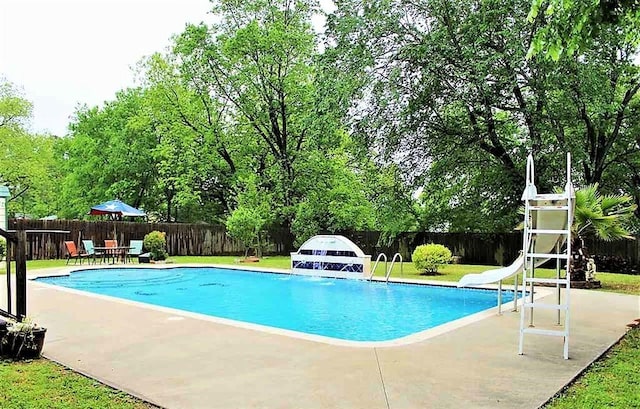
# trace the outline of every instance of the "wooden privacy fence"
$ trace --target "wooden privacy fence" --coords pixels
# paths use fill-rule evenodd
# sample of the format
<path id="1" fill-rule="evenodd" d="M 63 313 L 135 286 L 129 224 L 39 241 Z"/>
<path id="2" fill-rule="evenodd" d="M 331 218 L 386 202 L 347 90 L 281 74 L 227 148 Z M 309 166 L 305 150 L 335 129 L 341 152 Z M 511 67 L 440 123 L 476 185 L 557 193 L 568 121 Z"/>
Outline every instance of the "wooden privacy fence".
<path id="1" fill-rule="evenodd" d="M 27 233 L 27 259 L 48 259 L 65 257 L 64 241 L 72 240 L 77 243 L 83 239 L 92 239 L 95 245 L 102 245 L 105 239 L 116 238 L 120 244 L 128 244 L 130 240 L 143 239 L 146 234 L 155 230 L 165 232 L 167 240 L 167 251 L 172 255 L 240 255 L 244 253 L 244 245 L 227 236 L 224 225 L 98 221 L 56 220 L 9 220 L 10 230 L 62 230 L 71 232 L 67 234 L 51 233 Z M 369 231 L 345 231 L 336 233 L 346 236 L 374 258 L 380 253 L 385 253 L 389 257 L 399 251 L 405 261 L 409 261 L 414 248 L 420 244 L 433 243 L 442 244 L 448 247 L 454 255 L 460 256 L 463 262 L 468 264 L 507 265 L 517 257 L 522 245 L 522 233 L 516 232 L 490 234 L 474 233 L 441 233 L 421 232 L 403 233 L 392 239 L 385 239 L 381 232 Z M 608 243 L 587 237 L 585 244 L 590 254 L 622 257 L 635 266 L 640 265 L 640 240 L 622 240 Z M 270 240 L 264 254 L 286 255 L 295 250 L 291 233 L 283 229 L 269 232 Z"/>
<path id="2" fill-rule="evenodd" d="M 439 233 L 425 232 L 403 233 L 391 240 L 385 240 L 381 232 L 342 232 L 342 234 L 349 238 L 361 248 L 366 254 L 370 254 L 375 258 L 380 253 L 385 253 L 388 258 L 399 252 L 405 261 L 411 260 L 411 254 L 418 245 L 430 243 L 442 244 L 449 248 L 455 256 L 460 256 L 463 262 L 469 264 L 501 265 L 508 264 L 516 258 L 522 246 L 522 235 L 517 233 L 486 234 L 474 233 Z"/>
<path id="3" fill-rule="evenodd" d="M 444 233 L 420 232 L 402 233 L 392 240 L 384 240 L 382 232 L 366 232 L 340 232 L 359 246 L 367 254 L 371 254 L 374 258 L 380 253 L 384 253 L 389 257 L 397 252 L 401 254 L 405 261 L 410 260 L 412 252 L 418 245 L 431 243 L 442 244 L 448 247 L 455 256 L 460 256 L 463 263 L 470 264 L 495 265 L 508 265 L 517 258 L 522 248 L 522 232 L 494 233 Z M 640 270 L 640 241 L 638 236 L 632 240 L 603 241 L 590 237 L 586 237 L 583 242 L 590 256 L 597 256 L 617 257 L 625 259 L 631 269 Z"/>
<path id="4" fill-rule="evenodd" d="M 56 230 L 69 231 L 69 234 L 51 233 L 32 233 L 27 234 L 28 241 L 27 252 L 29 259 L 49 259 L 64 258 L 66 253 L 63 241 L 73 241 L 77 243 L 82 240 L 91 239 L 97 247 L 103 245 L 105 239 L 117 238 L 119 244 L 126 245 L 132 240 L 142 240 L 147 233 L 156 230 L 166 233 L 167 249 L 170 255 L 221 255 L 240 254 L 244 252 L 244 246 L 239 242 L 230 238 L 226 233 L 224 226 L 197 224 L 119 222 L 115 221 L 39 220 L 9 220 L 9 226 L 10 230 Z"/>

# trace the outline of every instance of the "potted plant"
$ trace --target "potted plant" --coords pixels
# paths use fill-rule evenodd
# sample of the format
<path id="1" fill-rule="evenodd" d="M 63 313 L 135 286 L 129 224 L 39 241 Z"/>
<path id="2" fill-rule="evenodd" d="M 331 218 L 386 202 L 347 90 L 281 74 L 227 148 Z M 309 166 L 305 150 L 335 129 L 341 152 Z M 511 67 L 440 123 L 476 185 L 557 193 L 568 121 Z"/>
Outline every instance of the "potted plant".
<path id="1" fill-rule="evenodd" d="M 31 320 L 27 318 L 22 321 L 18 321 L 8 318 L 2 318 L 0 321 L 0 356 L 8 358 L 21 359 L 38 358 L 43 348 L 46 331 L 46 328 L 40 327 Z"/>

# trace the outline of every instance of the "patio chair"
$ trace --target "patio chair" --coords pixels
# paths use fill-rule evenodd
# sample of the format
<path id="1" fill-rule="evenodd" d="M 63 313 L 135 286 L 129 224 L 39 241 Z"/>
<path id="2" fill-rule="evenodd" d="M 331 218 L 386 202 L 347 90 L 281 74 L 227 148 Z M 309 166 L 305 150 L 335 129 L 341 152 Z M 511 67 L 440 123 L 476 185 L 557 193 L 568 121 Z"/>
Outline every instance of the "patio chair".
<path id="1" fill-rule="evenodd" d="M 82 260 L 88 256 L 86 253 L 80 252 L 77 249 L 76 245 L 74 241 L 65 241 L 64 243 L 67 252 L 66 259 L 67 259 L 66 263 L 67 265 L 72 257 L 74 260 L 74 266 L 80 259 L 80 264 L 82 264 Z"/>
<path id="2" fill-rule="evenodd" d="M 96 262 L 96 258 L 100 256 L 101 262 L 101 264 L 104 260 L 104 257 L 105 253 L 100 251 L 96 251 L 92 240 L 82 240 L 83 246 L 87 255 L 93 259 L 94 265 Z"/>
<path id="3" fill-rule="evenodd" d="M 118 243 L 117 240 L 106 240 L 104 241 L 105 247 L 118 247 Z"/>
<path id="4" fill-rule="evenodd" d="M 132 257 L 137 257 L 141 255 L 142 254 L 143 246 L 143 240 L 131 240 L 129 246 L 130 247 L 126 255 L 130 262 L 131 262 Z"/>
<path id="5" fill-rule="evenodd" d="M 105 251 L 105 255 L 107 258 L 112 257 L 113 259 L 113 264 L 117 260 L 115 259 L 119 257 L 118 250 L 117 251 L 118 244 L 117 240 L 105 240 L 104 243 L 106 248 L 113 248 L 113 250 L 107 250 Z"/>

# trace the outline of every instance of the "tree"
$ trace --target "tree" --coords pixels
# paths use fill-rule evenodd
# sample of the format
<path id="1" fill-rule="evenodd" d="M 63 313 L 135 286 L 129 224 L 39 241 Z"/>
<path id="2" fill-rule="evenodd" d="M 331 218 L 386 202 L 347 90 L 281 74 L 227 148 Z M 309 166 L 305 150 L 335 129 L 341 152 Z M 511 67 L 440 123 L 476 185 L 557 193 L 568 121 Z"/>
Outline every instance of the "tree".
<path id="1" fill-rule="evenodd" d="M 246 148 L 241 144 L 226 130 L 228 126 L 225 121 L 225 105 L 208 92 L 208 86 L 200 82 L 198 78 L 190 75 L 182 75 L 181 72 L 189 72 L 171 52 L 166 55 L 155 54 L 143 62 L 142 68 L 145 72 L 145 84 L 148 88 L 150 112 L 163 124 L 157 129 L 165 135 L 173 135 L 178 134 L 189 140 L 188 146 L 181 147 L 190 151 L 193 160 L 189 162 L 187 170 L 193 177 L 193 200 L 180 200 L 181 195 L 177 195 L 183 214 L 196 216 L 200 220 L 207 220 L 206 213 L 213 216 L 210 220 L 220 220 L 230 212 L 233 199 L 238 157 L 243 158 Z"/>
<path id="2" fill-rule="evenodd" d="M 245 259 L 247 256 L 250 248 L 254 248 L 257 257 L 261 257 L 264 249 L 268 229 L 274 223 L 271 194 L 260 187 L 255 175 L 247 175 L 247 179 L 242 182 L 243 190 L 239 193 L 237 198 L 238 202 L 237 206 L 230 214 L 226 221 L 226 227 L 230 236 L 242 241 L 245 247 Z"/>
<path id="3" fill-rule="evenodd" d="M 144 93 L 143 89 L 130 89 L 117 93 L 116 99 L 105 103 L 104 107 L 80 108 L 70 126 L 70 133 L 68 139 L 63 140 L 59 147 L 60 166 L 65 175 L 62 191 L 62 199 L 66 204 L 62 210 L 62 217 L 73 218 L 83 217 L 91 206 L 106 200 L 118 198 L 137 208 L 154 209 L 153 204 L 155 181 L 157 177 L 153 155 L 157 140 L 152 128 L 140 123 L 140 113 L 144 111 L 143 107 Z"/>
<path id="4" fill-rule="evenodd" d="M 54 152 L 55 138 L 47 135 L 33 135 L 26 130 L 31 114 L 32 104 L 24 98 L 16 86 L 2 79 L 0 83 L 0 161 L 3 165 L 0 169 L 0 184 L 8 184 L 12 189 L 12 196 L 9 203 L 8 210 L 9 214 L 20 214 L 40 217 L 55 214 L 57 201 L 57 183 L 59 175 L 55 167 Z"/>
<path id="5" fill-rule="evenodd" d="M 582 176 L 586 184 L 600 183 L 610 191 L 614 191 L 620 181 L 615 181 L 612 187 L 606 177 L 608 171 L 627 161 L 636 161 L 638 154 L 635 135 L 636 123 L 640 101 L 638 93 L 640 89 L 640 69 L 634 62 L 634 50 L 624 43 L 616 32 L 601 33 L 601 40 L 594 42 L 590 50 L 586 51 L 579 57 L 563 58 L 562 64 L 556 67 L 557 75 L 554 79 L 555 92 L 549 96 L 550 119 L 554 125 L 558 141 L 572 150 L 577 161 L 582 164 Z"/>
<path id="6" fill-rule="evenodd" d="M 574 220 L 572 228 L 575 235 L 582 236 L 588 234 L 592 234 L 602 240 L 609 241 L 624 239 L 633 239 L 625 225 L 632 216 L 638 205 L 633 204 L 631 196 L 619 194 L 614 195 L 608 194 L 600 194 L 598 190 L 598 184 L 592 184 L 576 191 Z"/>
<path id="7" fill-rule="evenodd" d="M 365 182 L 354 169 L 354 164 L 350 163 L 350 157 L 344 145 L 339 145 L 325 152 L 316 151 L 304 152 L 304 158 L 305 168 L 301 170 L 299 182 L 306 187 L 304 196 L 296 206 L 292 227 L 292 231 L 296 236 L 296 244 L 300 245 L 309 238 L 321 232 L 333 232 L 351 230 L 365 230 L 374 228 L 376 213 L 372 202 L 370 198 L 373 191 L 365 186 Z M 349 139 L 345 133 L 343 142 L 347 143 Z"/>
<path id="8" fill-rule="evenodd" d="M 592 1 L 574 0 L 533 0 L 528 18 L 538 28 L 529 51 L 530 56 L 540 54 L 555 61 L 559 60 L 562 55 L 572 55 L 589 49 L 593 40 L 597 38 L 602 31 L 607 31 L 614 28 L 622 34 L 626 43 L 632 46 L 637 46 L 640 40 L 640 3 L 634 0 L 596 0 Z"/>
<path id="9" fill-rule="evenodd" d="M 212 27 L 190 25 L 176 40 L 174 52 L 181 62 L 180 68 L 183 76 L 188 79 L 192 90 L 207 99 L 212 98 L 226 108 L 225 117 L 238 137 L 251 146 L 256 147 L 253 169 L 261 176 L 270 173 L 269 182 L 275 198 L 281 203 L 279 216 L 285 225 L 289 225 L 293 214 L 292 207 L 301 193 L 295 190 L 301 151 L 308 149 L 322 128 L 322 115 L 315 102 L 315 37 L 309 22 L 316 5 L 310 1 L 243 2 L 223 0 L 213 9 L 219 15 L 222 21 Z"/>
<path id="10" fill-rule="evenodd" d="M 226 204 L 214 201 L 217 188 L 215 181 L 220 179 L 215 171 L 219 161 L 209 153 L 206 136 L 195 133 L 180 121 L 179 113 L 163 99 L 163 91 L 159 86 L 131 89 L 117 93 L 115 101 L 107 101 L 103 107 L 83 108 L 78 111 L 76 119 L 71 126 L 71 135 L 59 146 L 62 165 L 66 175 L 63 192 L 67 205 L 63 217 L 82 217 L 90 206 L 101 201 L 117 197 L 145 210 L 153 219 L 171 221 L 219 221 L 226 213 Z"/>
<path id="11" fill-rule="evenodd" d="M 31 117 L 32 104 L 22 96 L 16 85 L 8 81 L 4 78 L 0 77 L 0 129 L 7 130 L 7 129 L 16 130 L 22 130 L 26 122 Z"/>
<path id="12" fill-rule="evenodd" d="M 579 57 L 565 57 L 560 66 L 540 58 L 526 58 L 536 27 L 527 24 L 526 18 L 530 5 L 528 1 L 458 1 L 422 0 L 417 2 L 383 1 L 367 2 L 366 7 L 357 1 L 345 0 L 336 3 L 338 10 L 331 18 L 329 34 L 346 76 L 357 76 L 363 87 L 352 94 L 361 97 L 353 103 L 352 112 L 358 137 L 386 160 L 401 165 L 408 181 L 423 189 L 429 199 L 422 204 L 422 225 L 461 231 L 486 231 L 507 230 L 514 224 L 524 182 L 525 157 L 531 151 L 538 160 L 537 172 L 542 190 L 551 190 L 562 174 L 565 153 L 569 151 L 583 166 L 576 179 L 580 181 L 601 182 L 604 190 L 613 193 L 621 184 L 611 176 L 623 173 L 617 163 L 636 163 L 633 136 L 638 77 L 632 63 L 632 54 L 614 29 L 600 37 L 593 52 Z"/>
<path id="13" fill-rule="evenodd" d="M 243 207 L 237 207 L 227 219 L 226 224 L 227 231 L 230 236 L 239 240 L 245 245 L 245 253 L 244 257 L 247 258 L 250 249 L 255 247 L 256 253 L 256 257 L 262 257 L 262 251 L 261 245 L 262 241 L 262 236 L 265 232 L 264 227 L 264 221 L 254 209 Z"/>
<path id="14" fill-rule="evenodd" d="M 447 2 L 426 0 L 409 4 L 400 1 L 370 3 L 363 9 L 358 2 L 338 1 L 338 10 L 331 20 L 331 36 L 346 61 L 345 75 L 357 74 L 369 78 L 370 86 L 362 91 L 365 100 L 357 105 L 360 133 L 364 143 L 383 153 L 387 159 L 397 161 L 414 182 L 422 183 L 430 193 L 433 185 L 448 180 L 466 184 L 450 202 L 459 208 L 477 209 L 479 204 L 493 199 L 490 217 L 508 220 L 501 225 L 512 225 L 523 184 L 524 158 L 528 150 L 548 153 L 548 162 L 539 165 L 543 175 L 556 154 L 541 121 L 545 111 L 543 88 L 547 76 L 544 63 L 525 60 L 530 31 L 524 20 L 529 4 L 522 1 L 485 1 L 479 5 L 474 1 Z"/>

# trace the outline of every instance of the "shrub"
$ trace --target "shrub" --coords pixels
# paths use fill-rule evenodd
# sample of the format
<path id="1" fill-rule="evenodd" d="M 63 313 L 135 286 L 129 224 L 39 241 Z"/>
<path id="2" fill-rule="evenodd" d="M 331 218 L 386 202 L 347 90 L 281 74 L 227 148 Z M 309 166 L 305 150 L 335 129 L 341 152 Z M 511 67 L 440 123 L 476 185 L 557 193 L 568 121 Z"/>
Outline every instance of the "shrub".
<path id="1" fill-rule="evenodd" d="M 436 274 L 438 271 L 438 267 L 451 261 L 452 253 L 448 248 L 442 245 L 430 243 L 432 244 L 420 245 L 415 249 L 412 255 L 412 260 L 417 269 L 423 271 L 428 274 Z"/>
<path id="2" fill-rule="evenodd" d="M 165 249 L 166 247 L 166 233 L 157 231 L 153 231 L 145 235 L 143 242 L 144 248 L 148 250 L 151 254 L 152 259 L 157 261 L 166 259 L 168 254 Z"/>
<path id="3" fill-rule="evenodd" d="M 4 237 L 0 237 L 0 260 L 2 260 L 6 254 L 6 241 Z"/>
<path id="4" fill-rule="evenodd" d="M 229 235 L 233 238 L 241 241 L 245 247 L 245 257 L 247 257 L 250 248 L 255 248 L 257 257 L 262 257 L 262 244 L 265 233 L 266 220 L 260 215 L 258 210 L 248 207 L 240 206 L 231 213 L 226 222 L 226 228 Z"/>

